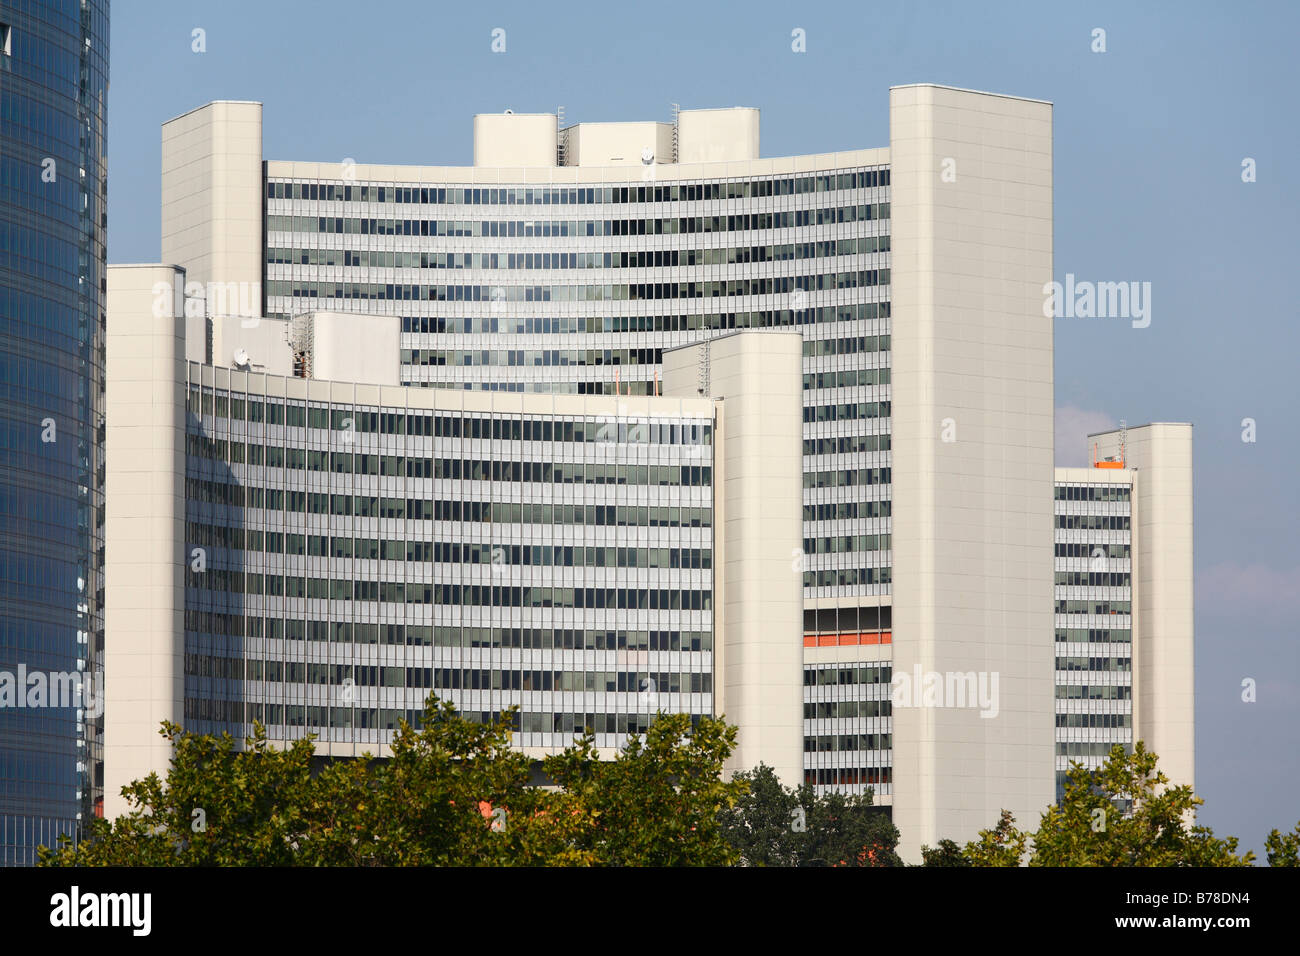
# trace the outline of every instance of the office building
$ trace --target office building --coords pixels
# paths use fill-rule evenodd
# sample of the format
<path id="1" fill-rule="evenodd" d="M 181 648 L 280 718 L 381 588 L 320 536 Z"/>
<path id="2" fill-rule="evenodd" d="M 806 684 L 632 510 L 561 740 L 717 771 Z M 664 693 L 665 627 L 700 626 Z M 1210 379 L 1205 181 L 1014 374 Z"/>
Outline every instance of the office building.
<path id="1" fill-rule="evenodd" d="M 104 387 L 106 140 L 109 36 L 107 0 L 0 1 L 0 607 L 0 864 L 32 864 L 37 845 L 54 844 L 62 833 L 76 839 L 83 821 L 94 813 L 103 778 L 94 683 L 103 641 L 103 395 Z"/>
<path id="2" fill-rule="evenodd" d="M 260 103 L 215 101 L 162 126 L 162 261 L 119 272 L 124 328 L 165 338 L 166 362 L 141 374 L 175 384 L 163 468 L 187 480 L 185 500 L 174 502 L 167 548 L 137 541 L 133 553 L 183 572 L 175 554 L 217 548 L 222 578 L 168 578 L 171 621 L 140 644 L 126 747 L 166 712 L 235 727 L 273 712 L 287 736 L 311 730 L 348 753 L 378 744 L 429 681 L 472 714 L 521 703 L 520 745 L 544 753 L 590 722 L 611 748 L 653 711 L 612 695 L 668 691 L 668 709 L 724 714 L 741 728 L 735 768 L 772 763 L 789 783 L 874 792 L 900 828 L 905 859 L 943 838 L 970 839 L 1005 807 L 1029 822 L 1053 799 L 1055 749 L 1100 741 L 1069 736 L 1054 686 L 1072 667 L 1071 631 L 1101 629 L 1062 610 L 1055 548 L 1093 543 L 1054 535 L 1053 328 L 1042 307 L 1052 275 L 1052 105 L 1041 101 L 922 84 L 891 89 L 889 146 L 830 154 L 762 158 L 755 109 L 682 110 L 669 123 L 562 123 L 554 113 L 475 116 L 473 166 L 412 166 L 265 159 Z M 1152 611 L 1183 601 L 1153 642 L 1171 657 L 1190 649 L 1190 587 L 1153 585 Z M 1190 655 L 1152 697 L 1151 726 L 1190 715 Z M 638 469 L 624 477 L 590 429 L 619 428 L 628 413 Z M 710 485 L 665 434 L 710 427 Z M 619 493 L 636 497 L 635 541 L 604 537 Z M 651 596 L 658 571 L 701 596 L 688 610 Z M 793 531 L 766 497 L 793 475 L 798 490 Z M 799 417 L 794 445 L 767 431 L 780 421 L 791 394 Z M 166 655 L 169 693 L 154 698 L 145 670 Z M 179 293 L 150 324 L 149 289 L 158 283 Z M 654 509 L 704 509 L 689 529 Z M 140 750 L 123 771 L 128 778 L 161 758 Z M 369 424 L 340 449 L 342 421 Z M 358 705 L 333 702 L 350 678 Z M 491 578 L 497 547 L 510 581 Z M 1151 559 L 1154 579 L 1183 571 Z M 110 585 L 116 523 L 109 501 Z M 1183 518 L 1153 507 L 1154 523 Z"/>

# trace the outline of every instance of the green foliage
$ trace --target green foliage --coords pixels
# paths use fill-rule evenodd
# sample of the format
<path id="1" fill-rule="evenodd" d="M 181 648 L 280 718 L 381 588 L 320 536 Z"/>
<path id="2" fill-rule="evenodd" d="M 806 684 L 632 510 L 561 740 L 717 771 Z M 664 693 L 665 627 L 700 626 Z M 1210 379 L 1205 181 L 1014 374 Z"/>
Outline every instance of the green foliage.
<path id="1" fill-rule="evenodd" d="M 746 789 L 733 809 L 723 815 L 723 827 L 727 840 L 737 851 L 743 866 L 797 866 L 800 861 L 799 847 L 804 838 L 795 828 L 798 824 L 806 827 L 806 812 L 800 805 L 796 791 L 783 785 L 771 767 L 761 763 L 755 770 L 737 773 L 733 779 L 746 785 Z M 801 810 L 805 819 L 796 824 L 796 818 Z"/>
<path id="2" fill-rule="evenodd" d="M 996 828 L 981 830 L 978 835 L 978 839 L 967 844 L 963 853 L 973 866 L 986 867 L 1012 867 L 1019 866 L 1023 858 L 1028 837 L 1026 833 L 1016 828 L 1014 816 L 1003 808 Z"/>
<path id="3" fill-rule="evenodd" d="M 658 714 L 643 737 L 633 737 L 614 761 L 598 760 L 590 734 L 562 753 L 547 758 L 542 766 L 550 778 L 592 817 L 594 825 L 583 829 L 576 839 L 576 848 L 599 864 L 625 866 L 729 865 L 735 862 L 736 853 L 725 839 L 719 819 L 744 793 L 745 783 L 722 780 L 723 763 L 735 747 L 736 727 L 706 716 L 692 732 L 688 714 Z"/>
<path id="4" fill-rule="evenodd" d="M 40 849 L 43 865 L 183 865 L 206 866 L 240 865 L 277 866 L 299 861 L 307 864 L 326 862 L 339 854 L 337 839 L 320 839 L 319 813 L 340 819 L 356 815 L 366 796 L 365 782 L 355 768 L 338 765 L 313 778 L 311 741 L 298 740 L 285 750 L 271 748 L 261 725 L 238 752 L 233 737 L 185 734 L 177 725 L 165 722 L 160 733 L 172 744 L 174 753 L 165 786 L 156 773 L 122 788 L 132 808 L 115 821 L 93 820 L 88 838 L 74 849 L 65 840 L 58 850 Z"/>
<path id="5" fill-rule="evenodd" d="M 153 774 L 122 789 L 130 809 L 114 821 L 95 820 L 82 843 L 39 850 L 42 866 L 533 865 L 716 865 L 730 863 L 735 853 L 722 835 L 718 817 L 743 792 L 744 784 L 721 782 L 722 764 L 734 748 L 735 728 L 706 717 L 693 732 L 686 715 L 659 716 L 643 740 L 635 737 L 615 761 L 597 761 L 590 735 L 545 763 L 559 790 L 530 786 L 531 759 L 510 747 L 510 715 L 486 725 L 464 720 L 452 705 L 430 696 L 419 731 L 402 722 L 388 759 L 339 760 L 318 768 L 310 736 L 275 750 L 260 725 L 240 749 L 233 738 L 188 734 L 169 722 L 161 731 L 174 750 L 166 781 Z"/>
<path id="6" fill-rule="evenodd" d="M 949 839 L 942 839 L 934 849 L 923 845 L 922 850 L 923 866 L 932 867 L 969 867 L 973 864 L 963 853 L 962 849 L 956 842 Z"/>
<path id="7" fill-rule="evenodd" d="M 560 865 L 592 862 L 568 846 L 571 830 L 583 817 L 566 797 L 529 786 L 531 760 L 526 755 L 510 748 L 510 717 L 506 713 L 490 725 L 461 719 L 453 704 L 430 697 L 420 731 L 403 722 L 393 740 L 391 758 L 377 767 L 377 784 L 367 829 L 373 836 L 373 862 L 383 865 Z"/>
<path id="8" fill-rule="evenodd" d="M 1270 832 L 1265 842 L 1266 857 L 1270 867 L 1295 867 L 1300 866 L 1300 822 L 1291 833 L 1284 834 L 1275 829 Z"/>
<path id="9" fill-rule="evenodd" d="M 882 810 L 872 807 L 872 791 L 857 797 L 834 793 L 816 795 L 815 788 L 806 783 L 795 789 L 784 787 L 770 766 L 761 763 L 755 770 L 737 774 L 735 780 L 748 786 L 733 810 L 722 816 L 727 840 L 734 846 L 742 863 L 752 866 L 896 866 L 902 863 L 895 852 L 899 833 Z"/>
<path id="10" fill-rule="evenodd" d="M 1136 867 L 1247 866 L 1254 862 L 1254 853 L 1237 854 L 1237 838 L 1216 838 L 1210 828 L 1193 824 L 1195 808 L 1203 803 L 1186 784 L 1170 788 L 1168 778 L 1157 769 L 1157 758 L 1140 740 L 1130 754 L 1117 744 L 1100 768 L 1090 771 L 1075 763 L 1071 768 L 1062 802 L 1045 809 L 1036 833 L 1017 830 L 1013 816 L 1005 808 L 995 829 L 980 831 L 978 839 L 967 844 L 961 854 L 970 866 L 1018 866 L 1025 859 L 1026 847 L 1033 843 L 1027 865 Z M 951 841 L 941 841 L 940 850 L 923 849 L 924 865 L 956 865 Z M 1300 826 L 1293 840 L 1279 836 L 1274 844 L 1284 859 L 1289 845 L 1293 860 L 1300 836 Z"/>
<path id="11" fill-rule="evenodd" d="M 1192 825 L 1195 808 L 1203 803 L 1188 785 L 1168 786 L 1168 778 L 1157 769 L 1157 758 L 1140 740 L 1130 755 L 1115 745 L 1103 766 L 1090 772 L 1077 763 L 1071 769 L 1063 800 L 1045 811 L 1034 839 L 1033 866 L 1230 866 L 1251 865 L 1254 853 L 1237 856 L 1237 838 L 1216 839 L 1210 828 Z"/>

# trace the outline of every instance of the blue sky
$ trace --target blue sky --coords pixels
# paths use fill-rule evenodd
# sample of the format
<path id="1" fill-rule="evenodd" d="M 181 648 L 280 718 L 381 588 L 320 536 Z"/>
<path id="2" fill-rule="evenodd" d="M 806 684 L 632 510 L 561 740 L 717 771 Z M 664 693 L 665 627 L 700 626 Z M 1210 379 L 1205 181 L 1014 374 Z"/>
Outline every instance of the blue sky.
<path id="1" fill-rule="evenodd" d="M 543 4 L 209 0 L 114 0 L 112 14 L 109 161 L 109 257 L 112 262 L 155 261 L 159 255 L 159 125 L 211 99 L 257 99 L 265 104 L 264 153 L 270 159 L 470 165 L 474 112 L 549 112 L 563 104 L 568 121 L 669 119 L 672 102 L 687 108 L 749 106 L 761 109 L 763 156 L 888 145 L 888 86 L 932 82 L 1051 100 L 1055 105 L 1055 275 L 1152 283 L 1151 325 L 1140 330 L 1117 318 L 1056 320 L 1057 459 L 1082 464 L 1085 433 L 1119 422 L 1190 421 L 1196 426 L 1197 790 L 1207 801 L 1200 820 L 1258 850 L 1269 827 L 1289 829 L 1300 819 L 1300 544 L 1295 487 L 1300 455 L 1295 360 L 1300 351 L 1295 279 L 1300 190 L 1297 180 L 1300 6 L 1282 3 L 769 3 Z M 1257 702 L 1241 701 L 1242 679 L 1258 681 Z M 506 53 L 491 53 L 491 32 L 505 29 Z M 1106 53 L 1091 52 L 1093 29 L 1106 30 Z M 805 30 L 806 53 L 791 52 L 791 32 Z M 1241 441 L 1244 418 L 1256 420 L 1257 441 Z M 1242 160 L 1255 159 L 1256 182 L 1242 182 Z M 190 49 L 195 27 L 206 32 L 206 53 Z"/>

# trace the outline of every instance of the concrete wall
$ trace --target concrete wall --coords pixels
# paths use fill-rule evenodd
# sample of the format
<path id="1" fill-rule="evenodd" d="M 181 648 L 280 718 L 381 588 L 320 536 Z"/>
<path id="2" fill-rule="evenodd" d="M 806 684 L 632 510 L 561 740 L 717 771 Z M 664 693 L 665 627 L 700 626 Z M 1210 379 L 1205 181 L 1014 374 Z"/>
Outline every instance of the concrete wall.
<path id="1" fill-rule="evenodd" d="M 894 674 L 979 672 L 997 676 L 1000 702 L 997 718 L 983 718 L 976 707 L 894 706 L 894 806 L 904 859 L 917 862 L 921 845 L 948 838 L 962 842 L 996 823 L 1003 807 L 1031 827 L 1053 798 L 1053 329 L 1042 313 L 1043 286 L 1052 276 L 1052 107 L 1048 103 L 919 84 L 891 89 L 893 436 Z"/>
<path id="2" fill-rule="evenodd" d="M 653 154 L 655 163 L 672 163 L 672 125 L 668 123 L 648 122 L 620 122 L 616 123 L 580 123 L 563 131 L 566 143 L 565 166 L 643 166 L 642 152 L 648 148 Z"/>
<path id="3" fill-rule="evenodd" d="M 715 497 L 720 517 L 715 523 L 715 685 L 718 712 L 739 727 L 737 747 L 727 769 L 747 771 L 763 761 L 774 768 L 786 786 L 797 786 L 803 779 L 802 664 L 802 576 L 792 559 L 802 542 L 802 335 L 785 331 L 736 333 L 664 353 L 664 395 L 696 396 L 703 382 L 704 394 L 722 401 L 715 443 Z"/>
<path id="4" fill-rule="evenodd" d="M 1184 423 L 1154 423 L 1128 429 L 1124 458 L 1129 468 L 1137 471 L 1133 504 L 1133 550 L 1136 564 L 1134 584 L 1135 740 L 1142 740 L 1159 758 L 1159 767 L 1173 785 L 1195 785 L 1194 624 L 1192 425 Z M 1088 436 L 1089 455 L 1095 442 L 1100 458 L 1120 453 L 1118 430 Z"/>
<path id="5" fill-rule="evenodd" d="M 581 123 L 559 132 L 555 114 L 516 114 L 494 113 L 474 116 L 474 167 L 526 167 L 557 166 L 557 137 L 566 138 L 566 166 L 601 167 L 639 166 L 644 147 L 654 148 L 658 163 L 674 163 L 672 155 L 672 124 L 655 122 Z M 682 110 L 678 117 L 677 163 L 711 163 L 756 160 L 759 156 L 759 110 L 739 107 L 724 109 Z"/>
<path id="6" fill-rule="evenodd" d="M 259 102 L 215 101 L 167 122 L 162 127 L 162 208 L 161 261 L 184 266 L 188 283 L 204 286 L 208 315 L 260 316 L 262 312 L 262 108 Z M 208 288 L 214 282 L 222 284 L 219 288 Z"/>
<path id="7" fill-rule="evenodd" d="M 759 158 L 759 113 L 757 109 L 736 107 L 725 109 L 682 110 L 678 116 L 678 163 L 726 162 L 751 160 Z"/>
<path id="8" fill-rule="evenodd" d="M 473 120 L 474 166 L 522 167 L 555 166 L 557 157 L 557 117 L 553 114 L 530 114 L 492 113 L 475 115 Z"/>
<path id="9" fill-rule="evenodd" d="M 312 317 L 314 325 L 311 377 L 315 379 L 351 382 L 375 385 L 400 385 L 400 317 L 396 315 L 375 315 L 359 316 L 355 314 L 331 312 L 315 312 Z"/>
<path id="10" fill-rule="evenodd" d="M 128 808 L 119 793 L 123 785 L 168 766 L 170 747 L 157 733 L 162 720 L 180 721 L 183 714 L 183 641 L 185 522 L 183 475 L 185 464 L 185 325 L 182 302 L 158 298 L 156 288 L 181 288 L 186 274 L 169 266 L 109 266 L 107 299 L 105 593 L 105 816 L 111 819 Z"/>
<path id="11" fill-rule="evenodd" d="M 293 353 L 288 338 L 289 324 L 287 320 L 262 317 L 254 319 L 229 316 L 213 320 L 213 354 L 209 363 L 224 367 L 235 367 L 234 354 L 241 349 L 247 352 L 252 370 L 275 375 L 292 375 L 294 370 Z M 187 342 L 187 357 L 192 357 L 197 351 L 192 342 Z"/>

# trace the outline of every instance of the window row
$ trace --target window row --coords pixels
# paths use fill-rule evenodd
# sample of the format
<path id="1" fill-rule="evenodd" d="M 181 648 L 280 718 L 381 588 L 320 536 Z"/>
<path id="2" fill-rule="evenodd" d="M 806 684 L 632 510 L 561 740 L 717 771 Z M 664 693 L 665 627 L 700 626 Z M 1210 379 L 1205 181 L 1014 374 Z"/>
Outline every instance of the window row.
<path id="1" fill-rule="evenodd" d="M 878 568 L 850 568 L 828 569 L 804 572 L 803 582 L 804 588 L 823 587 L 839 587 L 863 585 L 887 585 L 892 583 L 892 569 L 888 567 Z"/>
<path id="2" fill-rule="evenodd" d="M 1131 575 L 1127 572 L 1063 571 L 1055 571 L 1055 585 L 1060 586 L 1119 587 L 1126 588 L 1130 586 Z"/>
<path id="3" fill-rule="evenodd" d="M 837 686 L 857 684 L 890 684 L 892 679 L 892 665 L 880 665 L 834 666 L 803 670 L 803 686 Z"/>
<path id="4" fill-rule="evenodd" d="M 1056 752 L 1058 756 L 1076 756 L 1107 757 L 1111 752 L 1112 748 L 1117 745 L 1113 742 L 1056 742 Z"/>
<path id="5" fill-rule="evenodd" d="M 712 674 L 705 672 L 565 671 L 549 670 L 423 667 L 323 663 L 254 658 L 248 659 L 186 654 L 185 673 L 191 676 L 230 680 L 297 684 L 443 690 L 448 689 L 520 691 L 602 692 L 654 694 L 665 693 L 712 693 Z"/>
<path id="6" fill-rule="evenodd" d="M 754 246 L 603 252 L 418 252 L 339 248 L 271 247 L 266 250 L 266 264 L 370 268 L 445 270 L 481 269 L 490 270 L 567 270 L 692 267 L 808 260 L 890 251 L 890 237 L 886 235 L 810 242 Z"/>
<path id="7" fill-rule="evenodd" d="M 891 415 L 892 402 L 887 401 L 871 402 L 817 405 L 811 406 L 805 405 L 802 411 L 804 423 L 866 419 L 887 418 Z"/>
<path id="8" fill-rule="evenodd" d="M 892 534 L 871 534 L 813 538 L 805 538 L 803 542 L 803 550 L 806 555 L 840 553 L 865 551 L 890 550 Z"/>
<path id="9" fill-rule="evenodd" d="M 873 784 L 890 784 L 892 779 L 892 767 L 832 767 L 830 768 L 804 769 L 805 783 L 821 786 L 839 786 Z"/>
<path id="10" fill-rule="evenodd" d="M 1130 728 L 1132 724 L 1132 714 L 1112 714 L 1087 713 L 1083 714 L 1056 714 L 1056 727 L 1061 728 Z"/>
<path id="11" fill-rule="evenodd" d="M 589 187 L 482 187 L 464 186 L 436 187 L 267 180 L 266 198 L 324 201 L 353 201 L 404 204 L 503 205 L 543 205 L 704 201 L 809 194 L 849 189 L 887 187 L 890 183 L 890 169 L 877 169 L 784 178 L 678 184 Z"/>
<path id="12" fill-rule="evenodd" d="M 709 631 L 627 630 L 599 630 L 454 626 L 311 620 L 274 617 L 247 617 L 188 607 L 184 615 L 187 632 L 281 640 L 401 646 L 426 646 L 468 648 L 676 651 L 697 652 L 712 650 L 712 635 Z"/>
<path id="13" fill-rule="evenodd" d="M 890 384 L 892 380 L 891 369 L 887 367 L 828 371 L 803 374 L 803 386 L 804 390 Z"/>
<path id="14" fill-rule="evenodd" d="M 804 456 L 841 454 L 849 454 L 878 451 L 889 451 L 892 447 L 891 435 L 887 434 L 880 435 L 855 435 L 810 439 L 803 439 L 803 452 Z"/>
<path id="15" fill-rule="evenodd" d="M 1130 501 L 1130 487 L 1126 485 L 1105 486 L 1089 485 L 1055 485 L 1055 501 Z"/>
<path id="16" fill-rule="evenodd" d="M 1131 686 L 1108 685 L 1070 685 L 1058 684 L 1055 688 L 1055 699 L 1062 700 L 1084 699 L 1089 700 L 1132 700 Z"/>
<path id="17" fill-rule="evenodd" d="M 1068 515 L 1056 514 L 1055 519 L 1055 528 L 1070 530 L 1131 530 L 1131 517 L 1127 515 Z"/>
<path id="18" fill-rule="evenodd" d="M 830 735 L 814 737 L 804 736 L 804 753 L 885 750 L 892 749 L 892 734 L 846 734 L 844 735 Z"/>
<path id="19" fill-rule="evenodd" d="M 814 504 L 804 504 L 803 509 L 803 520 L 807 522 L 863 518 L 891 517 L 892 513 L 892 502 L 888 500 L 879 501 L 845 502 L 833 502 Z"/>
<path id="20" fill-rule="evenodd" d="M 440 285 L 417 283 L 391 283 L 289 280 L 269 280 L 266 284 L 266 296 L 357 300 L 477 302 L 490 303 L 497 307 L 504 303 L 640 301 L 793 294 L 799 292 L 838 290 L 890 285 L 890 269 L 874 269 L 846 272 L 830 272 L 798 276 L 758 277 L 714 281 L 619 284 L 555 284 L 528 286 Z"/>
<path id="21" fill-rule="evenodd" d="M 1128 657 L 1061 657 L 1057 656 L 1055 666 L 1058 671 L 1132 671 L 1132 660 Z"/>
<path id="22" fill-rule="evenodd" d="M 289 515 L 316 514 L 378 518 L 507 524 L 643 527 L 712 528 L 712 509 L 704 507 L 665 507 L 655 506 L 558 504 L 472 501 L 456 499 L 401 499 L 254 488 L 187 478 L 187 497 L 191 501 L 267 510 L 275 514 L 245 514 L 243 523 L 253 529 L 270 524 L 277 524 Z M 267 550 L 266 546 L 244 544 L 245 527 L 220 525 L 194 532 L 192 539 L 198 544 L 218 543 L 235 549 Z"/>
<path id="23" fill-rule="evenodd" d="M 1112 629 L 1060 628 L 1055 628 L 1055 642 L 1086 643 L 1131 643 L 1133 633 L 1128 629 Z"/>
<path id="24" fill-rule="evenodd" d="M 712 424 L 704 421 L 648 421 L 640 422 L 500 417 L 468 417 L 451 414 L 370 411 L 350 406 L 332 408 L 241 397 L 190 385 L 186 408 L 194 417 L 211 416 L 220 419 L 341 432 L 465 439 L 578 443 L 604 443 L 616 438 L 611 429 L 618 424 L 637 428 L 635 440 L 653 444 L 674 445 L 695 445 L 711 443 Z M 195 434 L 197 441 L 212 441 L 204 434 Z M 196 445 L 190 454 L 200 455 L 204 452 Z"/>
<path id="25" fill-rule="evenodd" d="M 844 469 L 811 472 L 806 470 L 803 475 L 803 485 L 805 489 L 880 485 L 891 483 L 892 467 L 880 468 Z"/>
<path id="26" fill-rule="evenodd" d="M 187 696 L 184 707 L 187 720 L 207 720 L 221 723 L 249 725 L 256 721 L 266 727 L 296 727 L 330 729 L 364 729 L 396 732 L 403 720 L 411 727 L 420 727 L 423 710 L 259 703 L 236 700 L 217 700 Z M 586 714 L 515 712 L 509 718 L 514 733 L 543 733 L 580 734 L 585 730 L 610 734 L 645 734 L 655 714 L 590 713 Z M 460 712 L 461 717 L 486 725 L 498 716 L 487 712 Z M 697 726 L 699 715 L 692 714 L 692 724 Z"/>
<path id="27" fill-rule="evenodd" d="M 1119 600 L 1070 600 L 1058 599 L 1055 603 L 1055 614 L 1117 615 L 1121 614 L 1126 615 L 1131 614 L 1131 601 Z"/>
<path id="28" fill-rule="evenodd" d="M 887 717 L 892 715 L 892 703 L 890 699 L 878 700 L 809 702 L 803 704 L 803 719 L 863 718 Z"/>
<path id="29" fill-rule="evenodd" d="M 709 216 L 612 219 L 467 220 L 383 218 L 270 214 L 266 216 L 266 233 L 477 238 L 554 238 L 710 234 L 844 224 L 890 219 L 890 204 L 886 202 L 783 211 L 759 212 Z"/>
<path id="30" fill-rule="evenodd" d="M 307 599 L 466 607 L 480 606 L 505 607 L 712 611 L 713 590 L 684 589 L 523 586 L 374 581 L 210 569 L 202 573 L 187 572 L 187 583 L 190 588 L 225 594 L 244 594 Z"/>
<path id="31" fill-rule="evenodd" d="M 514 308 L 508 315 L 466 316 L 402 316 L 403 333 L 457 334 L 462 333 L 538 333 L 551 334 L 718 330 L 777 327 L 887 318 L 891 316 L 891 302 L 882 301 L 799 309 L 759 310 L 747 312 L 602 316 L 562 316 L 522 315 Z M 804 356 L 869 351 L 889 351 L 889 336 L 885 336 L 840 340 L 809 340 L 804 343 Z M 838 347 L 821 345 L 822 342 L 841 343 Z"/>
<path id="32" fill-rule="evenodd" d="M 1056 542 L 1055 547 L 1055 556 L 1059 558 L 1085 558 L 1094 559 L 1117 558 L 1121 559 L 1130 557 L 1130 544 L 1066 543 Z"/>

